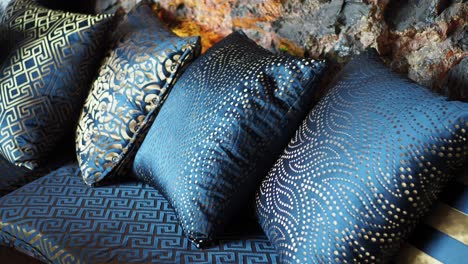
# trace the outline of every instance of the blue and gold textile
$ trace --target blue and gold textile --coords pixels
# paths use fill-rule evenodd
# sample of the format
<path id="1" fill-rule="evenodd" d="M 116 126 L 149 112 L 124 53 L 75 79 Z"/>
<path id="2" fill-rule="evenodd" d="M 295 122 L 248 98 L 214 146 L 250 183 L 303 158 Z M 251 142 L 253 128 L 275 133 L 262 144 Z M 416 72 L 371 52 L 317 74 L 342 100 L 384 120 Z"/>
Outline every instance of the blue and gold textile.
<path id="1" fill-rule="evenodd" d="M 172 90 L 137 154 L 134 165 L 134 169 L 138 177 L 161 191 L 175 209 L 186 235 L 198 246 L 203 246 L 211 242 L 230 220 L 232 216 L 244 208 L 253 196 L 260 180 L 264 177 L 310 107 L 310 102 L 316 90 L 316 82 L 324 66 L 322 62 L 310 59 L 276 55 L 260 47 L 241 32 L 235 32 L 214 46 L 189 66 Z"/>
<path id="2" fill-rule="evenodd" d="M 147 2 L 143 1 L 135 7 L 130 12 L 117 27 L 113 35 L 118 37 L 116 45 L 104 61 L 97 78 L 93 85 L 82 112 L 77 130 L 76 139 L 77 156 L 86 184 L 93 185 L 109 175 L 116 172 L 120 168 L 131 167 L 126 163 L 131 163 L 138 147 L 153 121 L 166 97 L 184 66 L 191 62 L 200 53 L 199 37 L 180 38 L 167 29 L 158 19 Z"/>
<path id="3" fill-rule="evenodd" d="M 113 23 L 112 18 L 108 15 L 99 15 L 95 16 L 69 13 L 47 9 L 30 0 L 16 0 L 9 3 L 0 18 L 0 38 L 3 60 L 0 65 L 0 154 L 13 164 L 30 169 L 36 168 L 57 146 L 67 133 L 71 133 L 75 126 L 85 97 L 100 61 L 102 50 L 106 43 L 105 36 Z"/>
<path id="4" fill-rule="evenodd" d="M 256 198 L 257 212 L 263 230 L 278 250 L 283 263 L 375 263 L 388 261 L 398 250 L 414 228 L 429 211 L 446 184 L 467 161 L 468 103 L 452 102 L 388 70 L 372 50 L 357 57 L 347 64 L 331 89 L 306 118 L 282 155 L 263 182 Z"/>
<path id="5" fill-rule="evenodd" d="M 411 236 L 408 243 L 402 247 L 401 252 L 394 262 L 396 264 L 459 264 L 468 259 L 468 170 L 462 175 L 465 175 L 447 186 L 436 204 L 424 221 L 419 225 Z"/>
<path id="6" fill-rule="evenodd" d="M 121 182 L 97 188 L 89 188 L 83 183 L 78 164 L 71 163 L 5 196 L 0 199 L 0 245 L 8 246 L 48 263 L 122 263 L 193 264 L 197 263 L 214 264 L 279 264 L 278 257 L 274 248 L 262 233 L 255 221 L 231 228 L 229 232 L 220 238 L 220 242 L 214 247 L 204 250 L 197 249 L 183 234 L 175 213 L 169 204 L 157 190 L 146 184 L 134 182 Z"/>

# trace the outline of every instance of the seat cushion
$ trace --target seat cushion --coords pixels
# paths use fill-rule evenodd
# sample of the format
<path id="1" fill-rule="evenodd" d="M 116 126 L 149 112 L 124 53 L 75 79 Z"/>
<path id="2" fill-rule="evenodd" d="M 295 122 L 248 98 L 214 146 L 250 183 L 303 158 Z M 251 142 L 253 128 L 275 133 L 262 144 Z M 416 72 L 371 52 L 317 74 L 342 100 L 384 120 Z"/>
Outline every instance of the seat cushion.
<path id="1" fill-rule="evenodd" d="M 199 250 L 183 236 L 182 230 L 178 224 L 174 211 L 160 193 L 148 185 L 131 181 L 118 183 L 96 188 L 88 188 L 82 180 L 77 163 L 71 163 L 5 196 L 0 199 L 0 245 L 10 246 L 15 248 L 45 262 L 62 263 L 139 263 L 143 262 L 164 263 L 279 263 L 274 249 L 255 223 L 242 225 L 221 236 L 219 243 L 214 247 L 204 250 Z"/>

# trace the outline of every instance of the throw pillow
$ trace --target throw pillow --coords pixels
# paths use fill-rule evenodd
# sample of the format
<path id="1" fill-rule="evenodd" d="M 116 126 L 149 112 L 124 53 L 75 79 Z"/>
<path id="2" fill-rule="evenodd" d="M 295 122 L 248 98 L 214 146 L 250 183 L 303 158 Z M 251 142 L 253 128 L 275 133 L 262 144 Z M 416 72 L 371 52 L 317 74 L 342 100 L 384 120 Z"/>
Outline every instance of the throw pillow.
<path id="1" fill-rule="evenodd" d="M 134 153 L 147 131 L 158 112 L 160 107 L 185 65 L 191 62 L 200 52 L 199 37 L 183 38 L 177 37 L 160 22 L 147 2 L 142 2 L 131 11 L 117 27 L 114 36 L 118 39 L 114 49 L 110 53 L 104 61 L 97 78 L 86 101 L 80 118 L 76 136 L 76 145 L 77 155 L 83 178 L 86 184 L 93 185 L 120 168 L 126 168 L 128 163 L 133 160 Z"/>
<path id="2" fill-rule="evenodd" d="M 79 115 L 83 102 L 101 57 L 101 51 L 106 43 L 105 36 L 113 22 L 111 16 L 107 15 L 92 16 L 49 10 L 30 0 L 17 0 L 9 2 L 0 21 L 0 40 L 7 39 L 7 47 L 1 47 L 9 52 L 0 67 L 0 154 L 13 164 L 30 169 L 36 168 L 54 149 L 63 137 L 71 132 Z M 9 41 L 11 36 L 15 36 L 15 41 Z"/>
<path id="3" fill-rule="evenodd" d="M 256 196 L 257 213 L 264 231 L 279 251 L 283 263 L 379 263 L 389 260 L 419 221 L 428 211 L 441 190 L 463 164 L 467 162 L 468 103 L 452 102 L 388 70 L 380 61 L 375 51 L 369 51 L 351 61 L 335 81 L 335 85 L 306 118 L 282 155 L 263 182 Z"/>
<path id="4" fill-rule="evenodd" d="M 276 55 L 258 46 L 241 32 L 235 32 L 230 35 L 207 51 L 207 53 L 190 65 L 177 83 L 168 97 L 135 158 L 134 169 L 138 177 L 162 191 L 176 211 L 180 222 L 186 235 L 195 245 L 202 247 L 212 242 L 216 235 L 221 232 L 231 217 L 245 207 L 249 198 L 253 198 L 257 186 L 285 145 L 308 110 L 312 96 L 316 89 L 316 82 L 323 68 L 323 63 L 316 60 Z"/>

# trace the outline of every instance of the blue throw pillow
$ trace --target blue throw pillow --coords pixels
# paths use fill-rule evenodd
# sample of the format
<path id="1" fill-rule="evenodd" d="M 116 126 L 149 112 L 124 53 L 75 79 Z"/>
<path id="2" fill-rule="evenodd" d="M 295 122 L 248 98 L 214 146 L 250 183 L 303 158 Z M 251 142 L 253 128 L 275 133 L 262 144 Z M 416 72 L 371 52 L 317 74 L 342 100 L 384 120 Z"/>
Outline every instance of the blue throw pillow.
<path id="1" fill-rule="evenodd" d="M 256 196 L 257 215 L 264 231 L 279 251 L 283 263 L 376 263 L 388 260 L 398 249 L 419 221 L 428 211 L 441 190 L 454 174 L 467 160 L 468 103 L 452 102 L 386 69 L 374 51 L 369 51 L 353 60 L 345 67 L 332 88 L 306 118 L 282 155 L 263 182 Z"/>
<path id="2" fill-rule="evenodd" d="M 91 186 L 113 174 L 125 175 L 126 169 L 133 159 L 137 150 L 170 90 L 185 66 L 189 64 L 200 52 L 199 37 L 182 38 L 177 36 L 164 26 L 155 15 L 147 1 L 143 1 L 134 7 L 119 24 L 114 32 L 115 46 L 110 52 L 104 61 L 97 78 L 93 84 L 80 117 L 76 134 L 76 144 L 77 156 L 85 183 Z"/>
<path id="3" fill-rule="evenodd" d="M 0 66 L 0 154 L 11 163 L 31 170 L 36 168 L 56 149 L 63 138 L 72 133 L 84 100 L 100 61 L 106 42 L 106 36 L 113 23 L 112 15 L 84 15 L 52 10 L 43 7 L 31 0 L 16 0 L 9 3 L 0 17 L 0 43 L 2 44 L 0 57 L 5 59 Z"/>
<path id="4" fill-rule="evenodd" d="M 221 232 L 233 214 L 237 213 L 245 206 L 249 198 L 253 199 L 256 188 L 286 144 L 309 109 L 310 103 L 316 89 L 316 82 L 323 68 L 323 63 L 315 60 L 285 56 L 278 56 L 260 47 L 240 32 L 235 32 L 227 37 L 190 65 L 173 88 L 137 154 L 134 164 L 134 169 L 138 177 L 162 191 L 176 211 L 180 222 L 188 238 L 198 246 L 205 246 L 214 239 L 217 233 Z"/>

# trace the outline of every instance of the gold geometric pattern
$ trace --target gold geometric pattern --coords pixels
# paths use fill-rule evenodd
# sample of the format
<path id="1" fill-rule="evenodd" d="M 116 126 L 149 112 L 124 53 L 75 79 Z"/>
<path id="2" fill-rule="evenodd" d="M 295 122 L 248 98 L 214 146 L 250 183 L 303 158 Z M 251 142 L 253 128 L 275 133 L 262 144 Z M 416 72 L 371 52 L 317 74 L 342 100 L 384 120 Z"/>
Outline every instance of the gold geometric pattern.
<path id="1" fill-rule="evenodd" d="M 92 16 L 51 10 L 29 0 L 17 0 L 9 3 L 0 19 L 0 40 L 6 40 L 6 47 L 2 52 L 6 51 L 5 60 L 0 68 L 0 154 L 16 165 L 33 169 L 55 148 L 57 143 L 65 134 L 70 132 L 78 116 L 91 79 L 99 61 L 105 34 L 112 22 L 111 16 L 107 15 Z M 9 41 L 13 35 L 15 41 Z"/>

